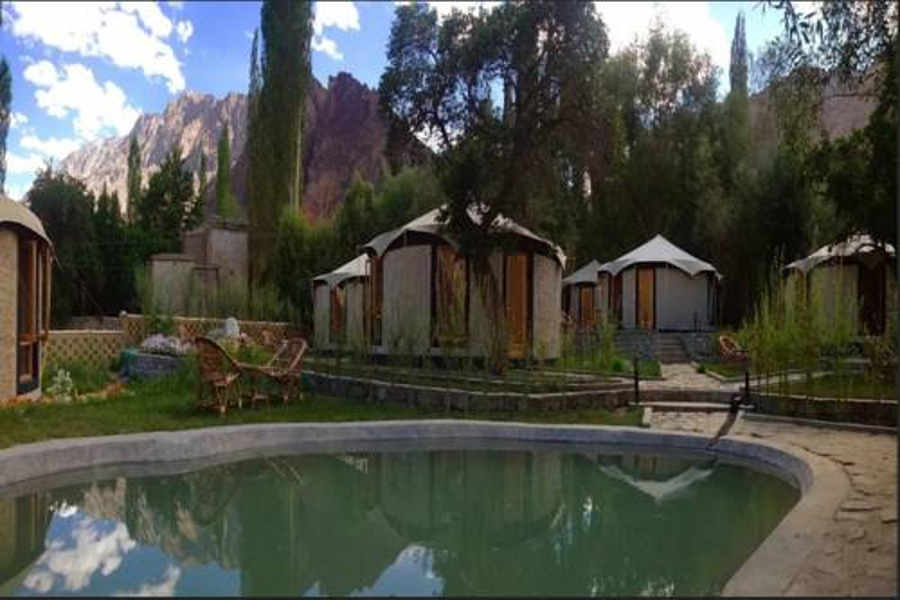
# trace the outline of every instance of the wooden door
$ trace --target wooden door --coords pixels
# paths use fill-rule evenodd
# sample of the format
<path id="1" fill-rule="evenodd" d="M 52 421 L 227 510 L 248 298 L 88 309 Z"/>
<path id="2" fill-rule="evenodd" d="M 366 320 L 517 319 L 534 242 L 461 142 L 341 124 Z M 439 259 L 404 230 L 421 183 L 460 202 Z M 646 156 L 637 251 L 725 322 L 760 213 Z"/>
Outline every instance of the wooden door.
<path id="1" fill-rule="evenodd" d="M 592 328 L 594 324 L 594 286 L 585 285 L 579 287 L 579 307 L 580 311 L 579 320 L 579 325 L 584 328 Z"/>
<path id="2" fill-rule="evenodd" d="M 653 329 L 655 325 L 655 308 L 654 304 L 655 292 L 655 282 L 654 269 L 651 267 L 638 268 L 637 277 L 637 315 L 638 327 L 645 329 Z"/>
<path id="3" fill-rule="evenodd" d="M 526 352 L 528 337 L 527 333 L 528 315 L 528 283 L 527 256 L 523 253 L 506 255 L 505 274 L 505 295 L 509 356 L 513 358 L 523 358 Z"/>
<path id="4" fill-rule="evenodd" d="M 861 329 L 870 335 L 878 335 L 884 333 L 885 317 L 886 274 L 884 263 L 880 262 L 870 268 L 861 260 L 858 266 L 858 304 L 860 312 Z"/>

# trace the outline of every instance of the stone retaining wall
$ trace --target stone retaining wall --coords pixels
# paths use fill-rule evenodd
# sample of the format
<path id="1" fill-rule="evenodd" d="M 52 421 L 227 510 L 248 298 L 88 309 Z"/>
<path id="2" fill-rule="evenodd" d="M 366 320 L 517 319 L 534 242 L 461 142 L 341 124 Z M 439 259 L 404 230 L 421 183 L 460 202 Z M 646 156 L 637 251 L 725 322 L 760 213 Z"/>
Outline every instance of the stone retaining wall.
<path id="1" fill-rule="evenodd" d="M 897 426 L 898 406 L 896 401 L 886 400 L 810 398 L 801 396 L 753 393 L 752 400 L 759 413 L 817 420 L 847 422 L 893 427 Z"/>
<path id="2" fill-rule="evenodd" d="M 470 413 L 480 412 L 554 411 L 603 408 L 610 410 L 625 406 L 633 400 L 633 390 L 628 386 L 609 389 L 543 393 L 489 392 L 397 383 L 380 380 L 334 375 L 307 370 L 303 373 L 304 383 L 315 393 L 367 403 L 383 404 L 387 403 L 423 408 L 435 411 Z"/>

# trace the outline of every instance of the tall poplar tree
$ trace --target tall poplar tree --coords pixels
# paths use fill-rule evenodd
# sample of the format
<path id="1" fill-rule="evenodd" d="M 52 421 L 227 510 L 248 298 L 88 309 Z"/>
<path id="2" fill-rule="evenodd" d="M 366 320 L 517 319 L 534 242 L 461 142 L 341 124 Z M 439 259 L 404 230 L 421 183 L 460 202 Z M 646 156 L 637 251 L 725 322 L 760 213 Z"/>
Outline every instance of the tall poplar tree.
<path id="1" fill-rule="evenodd" d="M 11 74 L 10 69 L 5 57 L 0 57 L 0 194 L 4 191 L 6 171 L 6 141 L 11 121 L 11 102 L 12 98 L 11 87 Z M 2 25 L 2 2 L 0 2 L 0 25 Z"/>
<path id="2" fill-rule="evenodd" d="M 229 126 L 225 123 L 220 134 L 217 147 L 216 200 L 217 198 L 217 211 L 219 215 L 224 218 L 231 218 L 236 216 L 237 208 L 231 188 Z"/>
<path id="3" fill-rule="evenodd" d="M 129 148 L 127 160 L 127 177 L 126 181 L 127 199 L 127 217 L 129 222 L 133 222 L 135 215 L 135 208 L 141 199 L 142 178 L 141 171 L 141 155 L 136 133 L 132 133 L 129 144 Z"/>
<path id="4" fill-rule="evenodd" d="M 307 90 L 311 79 L 310 52 L 313 14 L 311 2 L 288 2 L 277 0 L 264 0 L 261 9 L 261 40 L 255 36 L 251 51 L 250 112 L 250 189 L 251 278 L 255 283 L 265 279 L 269 260 L 273 252 L 278 221 L 285 204 L 298 211 L 302 197 L 302 136 Z M 263 44 L 257 60 L 257 43 Z"/>

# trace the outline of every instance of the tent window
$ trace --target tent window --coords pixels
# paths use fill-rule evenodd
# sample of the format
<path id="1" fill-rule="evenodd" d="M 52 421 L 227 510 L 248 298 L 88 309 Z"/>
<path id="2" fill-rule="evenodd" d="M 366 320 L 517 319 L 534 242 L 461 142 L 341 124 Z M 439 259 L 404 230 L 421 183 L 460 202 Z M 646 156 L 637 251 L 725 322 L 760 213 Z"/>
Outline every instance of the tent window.
<path id="1" fill-rule="evenodd" d="M 467 324 L 467 260 L 458 254 L 447 244 L 437 246 L 435 269 L 435 321 L 433 345 L 443 347 L 464 345 L 467 340 L 468 329 Z"/>

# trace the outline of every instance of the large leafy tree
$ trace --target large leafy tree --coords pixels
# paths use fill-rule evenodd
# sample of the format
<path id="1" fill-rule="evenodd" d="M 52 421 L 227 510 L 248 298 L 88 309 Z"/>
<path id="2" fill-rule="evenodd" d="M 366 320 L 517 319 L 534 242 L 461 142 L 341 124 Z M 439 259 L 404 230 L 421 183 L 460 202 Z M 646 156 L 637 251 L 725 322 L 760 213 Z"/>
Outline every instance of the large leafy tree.
<path id="1" fill-rule="evenodd" d="M 114 252 L 115 248 L 108 245 L 101 247 L 95 229 L 93 218 L 94 198 L 83 183 L 63 172 L 54 170 L 49 163 L 36 177 L 27 195 L 26 201 L 30 208 L 40 219 L 54 246 L 53 279 L 51 306 L 51 319 L 54 326 L 64 324 L 71 315 L 98 314 L 104 310 L 97 299 L 101 296 L 103 267 L 101 257 L 102 252 Z"/>
<path id="2" fill-rule="evenodd" d="M 605 29 L 590 3 L 570 2 L 508 2 L 492 11 L 469 14 L 456 11 L 439 23 L 436 12 L 420 3 L 397 7 L 388 46 L 388 63 L 379 86 L 382 106 L 392 123 L 406 131 L 429 137 L 440 152 L 436 163 L 449 206 L 443 219 L 460 241 L 462 250 L 473 258 L 475 274 L 483 280 L 484 300 L 496 323 L 503 320 L 498 281 L 487 260 L 503 239 L 494 228 L 498 214 L 533 224 L 551 202 L 561 180 L 559 165 L 564 159 L 556 149 L 566 130 L 574 132 L 582 116 L 579 95 L 588 88 L 596 65 L 606 57 L 608 45 Z M 494 89 L 498 86 L 503 90 L 502 109 L 496 106 Z M 494 353 L 494 368 L 503 368 L 501 353 Z"/>
<path id="3" fill-rule="evenodd" d="M 285 205 L 298 211 L 302 197 L 302 136 L 307 90 L 311 79 L 310 48 L 313 15 L 311 2 L 291 2 L 280 0 L 264 0 L 261 10 L 261 38 L 255 35 L 251 51 L 249 119 L 250 153 L 250 207 L 251 278 L 255 282 L 263 281 L 267 274 L 268 262 L 273 253 L 279 219 Z"/>

